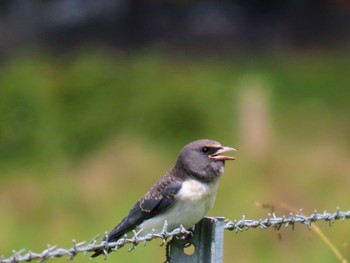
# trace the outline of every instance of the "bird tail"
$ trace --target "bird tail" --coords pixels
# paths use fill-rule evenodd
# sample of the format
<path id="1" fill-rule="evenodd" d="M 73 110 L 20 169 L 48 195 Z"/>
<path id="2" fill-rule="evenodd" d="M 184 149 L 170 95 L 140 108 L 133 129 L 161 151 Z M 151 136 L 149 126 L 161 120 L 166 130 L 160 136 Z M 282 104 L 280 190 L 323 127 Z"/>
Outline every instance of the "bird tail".
<path id="1" fill-rule="evenodd" d="M 102 254 L 105 254 L 105 250 L 104 249 L 100 249 L 96 251 L 95 252 L 94 254 L 89 257 L 94 258 Z M 107 253 L 110 253 L 111 251 L 111 249 L 108 249 Z"/>
<path id="2" fill-rule="evenodd" d="M 96 257 L 102 254 L 106 255 L 112 251 L 112 249 L 108 249 L 107 252 L 105 249 L 101 248 L 101 249 L 96 250 L 94 254 L 90 256 L 91 259 Z M 104 240 L 101 241 L 107 241 L 108 243 L 109 239 L 109 236 L 102 239 Z"/>
<path id="3" fill-rule="evenodd" d="M 102 248 L 101 250 L 97 250 L 92 256 L 91 254 L 91 258 L 94 258 L 102 254 L 103 252 Z"/>

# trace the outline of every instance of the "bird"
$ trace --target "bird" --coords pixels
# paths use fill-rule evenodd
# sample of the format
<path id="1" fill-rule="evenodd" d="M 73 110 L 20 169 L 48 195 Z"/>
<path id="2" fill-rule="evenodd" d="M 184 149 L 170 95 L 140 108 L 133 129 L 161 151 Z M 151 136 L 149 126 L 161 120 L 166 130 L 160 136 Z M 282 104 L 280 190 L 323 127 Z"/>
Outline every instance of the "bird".
<path id="1" fill-rule="evenodd" d="M 231 147 L 223 146 L 217 141 L 206 139 L 200 139 L 187 144 L 181 151 L 173 167 L 161 178 L 150 189 L 132 208 L 126 217 L 106 235 L 103 241 L 112 242 L 117 240 L 137 229 L 141 232 L 147 234 L 153 231 L 160 232 L 163 228 L 166 221 L 169 230 L 173 230 L 181 225 L 186 229 L 190 228 L 200 221 L 214 204 L 219 180 L 224 171 L 225 161 L 235 160 L 234 157 L 222 155 L 227 152 L 235 151 L 237 150 Z M 94 258 L 100 255 L 110 253 L 111 249 L 107 250 L 101 249 L 96 251 L 90 258 Z"/>

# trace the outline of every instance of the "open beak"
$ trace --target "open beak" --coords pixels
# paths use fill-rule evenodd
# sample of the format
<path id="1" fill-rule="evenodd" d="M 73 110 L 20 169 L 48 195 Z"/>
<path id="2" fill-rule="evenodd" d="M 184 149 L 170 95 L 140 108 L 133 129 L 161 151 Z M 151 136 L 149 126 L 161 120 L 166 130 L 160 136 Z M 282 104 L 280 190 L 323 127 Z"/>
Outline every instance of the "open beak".
<path id="1" fill-rule="evenodd" d="M 236 160 L 236 158 L 229 156 L 220 155 L 227 152 L 237 151 L 236 150 L 236 149 L 230 147 L 222 146 L 224 147 L 220 147 L 214 154 L 210 155 L 209 154 L 209 158 L 213 159 L 217 161 L 235 160 Z"/>

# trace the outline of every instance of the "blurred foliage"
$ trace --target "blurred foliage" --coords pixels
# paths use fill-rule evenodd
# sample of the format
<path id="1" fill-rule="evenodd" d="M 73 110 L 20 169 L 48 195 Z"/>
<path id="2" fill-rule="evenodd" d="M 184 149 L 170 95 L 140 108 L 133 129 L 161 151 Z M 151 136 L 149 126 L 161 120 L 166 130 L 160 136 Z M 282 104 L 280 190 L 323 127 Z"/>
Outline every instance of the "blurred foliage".
<path id="1" fill-rule="evenodd" d="M 0 208 L 0 233 L 0 255 L 8 256 L 11 250 L 26 247 L 35 251 L 43 249 L 47 243 L 70 247 L 70 239 L 86 240 L 114 226 L 135 202 L 172 164 L 182 146 L 195 139 L 207 137 L 238 148 L 237 161 L 228 164 L 212 215 L 240 218 L 242 214 L 252 217 L 264 217 L 269 211 L 254 206 L 255 201 L 270 202 L 278 207 L 278 202 L 283 201 L 306 211 L 341 208 L 348 209 L 349 162 L 350 106 L 350 81 L 348 76 L 350 54 L 320 53 L 290 54 L 282 56 L 270 55 L 200 58 L 143 53 L 128 55 L 109 52 L 92 52 L 86 50 L 72 55 L 54 56 L 40 54 L 20 55 L 2 64 L 0 74 Z M 225 244 L 225 262 L 231 262 L 233 258 L 241 262 L 288 262 L 303 261 L 334 262 L 335 257 L 320 240 L 306 229 L 282 231 L 283 241 L 279 240 L 274 232 L 251 231 L 237 235 L 227 232 Z M 241 104 L 243 94 L 248 86 L 257 84 L 266 93 L 268 122 L 267 143 L 259 156 L 248 151 L 243 138 L 246 133 L 242 111 L 251 111 Z M 159 262 L 164 259 L 164 249 L 152 244 L 133 252 L 121 251 L 110 256 L 124 262 L 154 262 L 155 254 Z M 349 222 L 325 230 L 348 259 L 350 255 L 348 244 L 350 233 Z M 290 213 L 280 208 L 279 213 Z"/>
<path id="2" fill-rule="evenodd" d="M 62 153 L 72 157 L 78 157 L 91 150 L 111 136 L 119 132 L 130 132 L 166 141 L 175 139 L 180 140 L 190 137 L 197 137 L 204 133 L 212 133 L 231 112 L 225 113 L 220 105 L 230 102 L 221 94 L 231 92 L 225 87 L 226 81 L 219 82 L 211 68 L 197 69 L 196 63 L 188 65 L 180 61 L 174 64 L 164 59 L 144 56 L 132 58 L 117 57 L 113 58 L 99 54 L 79 55 L 73 59 L 65 58 L 61 60 L 47 57 L 20 57 L 2 67 L 1 81 L 1 127 L 0 160 L 20 162 Z M 225 77 L 230 82 L 233 77 L 229 74 Z M 215 72 L 221 70 L 214 67 Z"/>
<path id="3" fill-rule="evenodd" d="M 142 54 L 129 57 L 99 53 L 82 53 L 72 57 L 20 56 L 1 66 L 0 82 L 0 162 L 30 162 L 36 159 L 48 161 L 58 155 L 79 158 L 103 143 L 116 134 L 124 132 L 159 140 L 163 143 L 188 141 L 189 139 L 211 135 L 226 138 L 235 130 L 235 123 L 232 117 L 235 107 L 238 86 L 236 81 L 246 74 L 257 74 L 271 81 L 273 92 L 274 116 L 281 117 L 288 115 L 288 120 L 294 119 L 295 125 L 282 125 L 287 128 L 302 126 L 297 124 L 311 121 L 303 117 L 305 110 L 317 118 L 327 118 L 327 111 L 341 116 L 339 121 L 349 118 L 349 103 L 348 56 L 317 56 L 313 58 L 303 56 L 243 58 L 223 59 L 223 61 L 199 59 L 173 58 L 157 55 Z M 348 125 L 344 125 L 344 129 L 350 130 Z"/>

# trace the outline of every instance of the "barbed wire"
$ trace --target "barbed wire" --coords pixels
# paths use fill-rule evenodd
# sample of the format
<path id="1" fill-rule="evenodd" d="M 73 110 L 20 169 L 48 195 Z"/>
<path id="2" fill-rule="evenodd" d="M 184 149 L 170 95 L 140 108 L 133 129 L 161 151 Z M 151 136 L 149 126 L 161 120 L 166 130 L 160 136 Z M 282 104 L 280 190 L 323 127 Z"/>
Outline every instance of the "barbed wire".
<path id="1" fill-rule="evenodd" d="M 276 217 L 275 213 L 269 213 L 267 219 L 253 220 L 245 219 L 245 215 L 241 220 L 229 220 L 226 224 L 224 228 L 228 230 L 234 230 L 237 232 L 241 232 L 250 228 L 257 228 L 266 229 L 269 227 L 274 227 L 280 229 L 283 225 L 286 227 L 291 226 L 294 230 L 295 223 L 299 223 L 307 225 L 310 230 L 312 223 L 319 221 L 324 221 L 328 222 L 330 227 L 336 220 L 341 220 L 350 219 L 350 211 L 341 211 L 338 207 L 334 213 L 329 213 L 325 210 L 323 213 L 319 213 L 315 210 L 311 215 L 307 216 L 302 215 L 302 210 L 299 210 L 299 214 L 291 213 L 289 217 L 284 216 L 280 217 Z"/>
<path id="2" fill-rule="evenodd" d="M 71 260 L 81 252 L 85 255 L 89 252 L 95 252 L 101 249 L 105 251 L 112 250 L 118 250 L 127 244 L 131 244 L 129 251 L 135 249 L 138 244 L 143 243 L 146 245 L 146 243 L 154 239 L 159 239 L 162 241 L 161 245 L 164 245 L 169 238 L 176 236 L 181 238 L 190 234 L 190 232 L 181 226 L 169 232 L 166 221 L 163 228 L 160 233 L 150 233 L 144 236 L 139 236 L 140 232 L 133 231 L 133 238 L 122 238 L 114 242 L 107 242 L 103 241 L 98 243 L 98 236 L 95 237 L 89 242 L 84 241 L 79 243 L 73 240 L 73 247 L 66 249 L 50 245 L 40 253 L 30 252 L 25 253 L 25 248 L 18 251 L 13 251 L 11 256 L 7 258 L 0 257 L 0 263 L 12 263 L 27 262 L 38 259 L 42 263 L 47 261 L 52 258 L 61 257 L 67 255 L 69 260 Z M 350 219 L 350 211 L 341 211 L 338 207 L 334 213 L 329 213 L 326 211 L 319 213 L 315 211 L 308 216 L 301 215 L 302 209 L 297 213 L 291 213 L 287 218 L 286 216 L 278 217 L 273 213 L 268 214 L 267 218 L 258 220 L 248 219 L 244 216 L 239 220 L 233 220 L 225 219 L 226 223 L 223 229 L 239 232 L 253 228 L 268 229 L 266 228 L 273 227 L 279 229 L 283 226 L 287 227 L 290 226 L 294 229 L 295 224 L 299 223 L 311 228 L 312 223 L 319 221 L 324 221 L 328 222 L 330 226 L 338 220 L 343 220 Z M 104 256 L 108 256 L 106 252 Z"/>
<path id="3" fill-rule="evenodd" d="M 69 260 L 71 260 L 80 253 L 82 253 L 85 255 L 89 252 L 95 252 L 101 249 L 105 251 L 111 250 L 115 251 L 121 248 L 127 244 L 131 244 L 132 245 L 129 251 L 135 249 L 138 244 L 143 242 L 145 246 L 147 242 L 156 239 L 162 239 L 162 245 L 164 245 L 169 238 L 175 236 L 182 236 L 190 234 L 191 232 L 187 230 L 182 226 L 171 231 L 167 231 L 167 223 L 166 221 L 160 233 L 150 233 L 144 236 L 139 236 L 139 232 L 133 231 L 133 238 L 128 238 L 124 237 L 114 242 L 108 242 L 104 241 L 97 243 L 98 236 L 94 237 L 90 242 L 83 241 L 78 243 L 73 239 L 73 247 L 66 249 L 62 248 L 58 248 L 55 246 L 48 245 L 48 248 L 43 251 L 39 253 L 35 253 L 30 251 L 23 255 L 26 249 L 22 249 L 18 251 L 13 251 L 12 257 L 6 258 L 0 257 L 0 263 L 12 263 L 25 262 L 31 261 L 35 259 L 41 259 L 38 261 L 42 263 L 52 258 L 61 257 L 67 255 Z M 106 257 L 108 253 L 104 253 Z M 107 236 L 107 233 L 104 235 Z"/>

